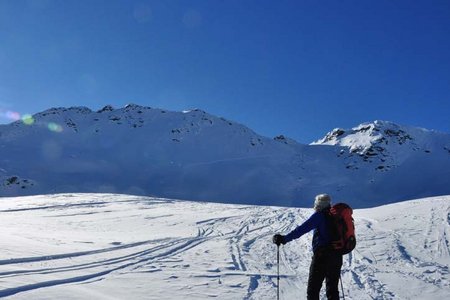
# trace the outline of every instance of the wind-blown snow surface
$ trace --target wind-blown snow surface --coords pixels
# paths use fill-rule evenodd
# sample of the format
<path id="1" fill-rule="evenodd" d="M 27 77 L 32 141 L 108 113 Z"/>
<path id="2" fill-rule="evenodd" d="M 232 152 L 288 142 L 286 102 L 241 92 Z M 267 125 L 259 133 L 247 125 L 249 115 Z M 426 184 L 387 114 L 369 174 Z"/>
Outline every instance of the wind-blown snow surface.
<path id="1" fill-rule="evenodd" d="M 276 294 L 276 248 L 271 242 L 271 235 L 276 232 L 286 233 L 304 220 L 312 213 L 312 209 L 214 204 L 111 194 L 61 194 L 54 195 L 8 198 L 2 198 L 0 204 L 0 249 L 0 296 L 11 296 L 15 299 L 204 299 L 208 298 L 229 299 L 274 299 Z M 450 196 L 410 201 L 368 209 L 354 210 L 358 244 L 356 250 L 350 255 L 345 256 L 342 276 L 346 299 L 448 299 L 450 288 L 449 264 L 450 222 Z M 281 248 L 281 299 L 304 299 L 311 253 L 310 246 L 311 235 L 307 235 Z"/>

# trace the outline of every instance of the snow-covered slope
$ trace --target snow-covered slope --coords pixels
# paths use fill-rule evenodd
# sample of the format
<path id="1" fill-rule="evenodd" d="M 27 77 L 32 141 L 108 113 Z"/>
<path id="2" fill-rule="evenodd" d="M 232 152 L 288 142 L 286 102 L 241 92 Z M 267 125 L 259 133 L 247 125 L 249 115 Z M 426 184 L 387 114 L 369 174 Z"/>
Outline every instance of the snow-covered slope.
<path id="1" fill-rule="evenodd" d="M 365 123 L 349 130 L 337 128 L 332 131 L 319 141 L 312 143 L 312 145 L 324 145 L 341 146 L 348 149 L 348 151 L 341 151 L 348 161 L 358 155 L 363 161 L 377 164 L 377 170 L 386 171 L 398 167 L 413 156 L 420 156 L 426 154 L 432 154 L 444 160 L 450 152 L 449 139 L 449 134 L 432 131 L 425 129 L 405 126 L 401 126 L 391 122 L 381 121 L 375 121 L 372 123 Z M 357 167 L 356 163 L 347 165 L 351 168 Z"/>
<path id="2" fill-rule="evenodd" d="M 323 139 L 311 145 L 303 145 L 283 136 L 268 138 L 259 135 L 243 125 L 213 116 L 201 110 L 174 112 L 135 105 L 128 105 L 120 110 L 107 106 L 97 112 L 85 107 L 53 108 L 37 114 L 30 118 L 7 125 L 0 125 L 0 196 L 10 196 L 65 192 L 111 192 L 216 202 L 294 206 L 306 206 L 315 194 L 327 192 L 337 199 L 352 201 L 356 207 L 365 207 L 419 197 L 450 194 L 450 135 L 378 121 L 361 125 L 351 130 L 334 130 Z"/>
<path id="3" fill-rule="evenodd" d="M 63 194 L 1 199 L 0 206 L 0 277 L 0 296 L 10 296 L 17 299 L 276 299 L 276 247 L 271 242 L 271 235 L 276 232 L 287 233 L 312 213 L 312 209 L 212 204 L 133 196 L 106 194 Z M 448 299 L 450 287 L 450 196 L 445 196 L 404 202 L 368 209 L 354 210 L 358 247 L 352 254 L 345 256 L 342 277 L 346 299 Z M 311 236 L 308 235 L 281 247 L 280 283 L 281 299 L 305 299 L 307 276 L 311 253 L 310 246 Z"/>
<path id="4" fill-rule="evenodd" d="M 52 109 L 35 115 L 33 125 L 27 125 L 19 121 L 9 125 L 0 127 L 0 153 L 4 182 L 0 195 L 35 194 L 54 192 L 118 192 L 142 195 L 154 195 L 187 199 L 220 201 L 255 202 L 263 203 L 281 197 L 289 199 L 291 191 L 289 179 L 283 176 L 298 146 L 260 136 L 244 126 L 206 113 L 200 110 L 173 112 L 134 105 L 130 105 L 124 108 L 115 110 L 108 106 L 96 112 L 82 107 Z"/>

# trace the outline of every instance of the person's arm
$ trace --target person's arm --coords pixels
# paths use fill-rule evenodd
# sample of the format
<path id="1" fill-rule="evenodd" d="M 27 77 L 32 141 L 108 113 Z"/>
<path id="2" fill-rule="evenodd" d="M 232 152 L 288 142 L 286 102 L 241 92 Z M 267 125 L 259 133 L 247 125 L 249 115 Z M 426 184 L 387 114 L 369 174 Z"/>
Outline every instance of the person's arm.
<path id="1" fill-rule="evenodd" d="M 300 225 L 291 232 L 285 236 L 283 237 L 284 243 L 290 242 L 291 241 L 300 237 L 306 233 L 318 227 L 318 226 L 320 222 L 320 214 L 316 212 L 313 215 L 302 224 Z"/>

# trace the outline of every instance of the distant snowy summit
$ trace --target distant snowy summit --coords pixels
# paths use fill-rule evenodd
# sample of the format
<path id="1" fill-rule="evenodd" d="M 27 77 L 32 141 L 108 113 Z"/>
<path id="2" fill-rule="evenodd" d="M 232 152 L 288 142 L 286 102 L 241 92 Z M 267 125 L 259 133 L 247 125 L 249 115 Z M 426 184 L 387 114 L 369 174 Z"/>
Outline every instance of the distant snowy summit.
<path id="1" fill-rule="evenodd" d="M 311 144 L 334 145 L 344 146 L 350 148 L 351 152 L 355 152 L 360 154 L 364 154 L 376 151 L 375 147 L 379 146 L 385 149 L 403 145 L 404 144 L 410 142 L 411 146 L 417 143 L 422 143 L 427 136 L 439 134 L 439 133 L 425 129 L 413 127 L 401 126 L 392 122 L 376 120 L 376 121 L 361 124 L 351 129 L 345 129 L 337 128 L 328 133 L 325 137 Z M 382 151 L 380 148 L 378 151 Z"/>
<path id="2" fill-rule="evenodd" d="M 351 129 L 334 129 L 323 138 L 309 145 L 303 145 L 283 135 L 272 138 L 260 136 L 244 125 L 209 114 L 199 109 L 176 112 L 131 104 L 117 110 L 109 105 L 95 111 L 86 107 L 52 108 L 8 125 L 0 125 L 0 195 L 4 196 L 67 192 L 112 192 L 204 201 L 295 206 L 309 206 L 314 194 L 326 192 L 340 199 L 362 207 L 421 197 L 450 194 L 448 171 L 450 167 L 450 134 L 443 133 L 381 121 L 365 123 Z"/>
<path id="3" fill-rule="evenodd" d="M 324 138 L 312 143 L 311 145 L 323 145 L 340 146 L 349 151 L 341 150 L 341 154 L 345 157 L 360 156 L 366 162 L 373 162 L 378 163 L 377 170 L 384 170 L 392 168 L 417 153 L 423 153 L 430 154 L 435 151 L 437 154 L 441 154 L 445 157 L 448 152 L 450 155 L 450 148 L 448 144 L 448 134 L 415 127 L 403 126 L 396 124 L 392 122 L 376 120 L 376 121 L 361 124 L 351 129 L 347 129 L 337 128 L 326 134 Z"/>

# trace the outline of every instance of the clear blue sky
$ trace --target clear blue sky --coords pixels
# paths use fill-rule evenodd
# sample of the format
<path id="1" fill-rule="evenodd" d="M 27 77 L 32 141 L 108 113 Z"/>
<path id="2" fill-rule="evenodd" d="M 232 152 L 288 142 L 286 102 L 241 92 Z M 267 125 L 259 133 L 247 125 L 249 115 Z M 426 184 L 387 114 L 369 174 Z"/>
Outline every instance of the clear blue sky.
<path id="1" fill-rule="evenodd" d="M 349 128 L 363 122 L 378 119 L 450 132 L 450 1 L 416 0 L 399 1 L 395 0 L 331 1 L 299 0 L 295 1 L 233 0 L 176 1 L 84 0 L 0 0 L 0 123 L 7 123 L 12 111 L 20 114 L 35 113 L 54 106 L 86 106 L 96 110 L 107 104 L 119 107 L 131 103 L 174 110 L 197 108 L 244 124 L 265 136 L 284 134 L 304 143 L 316 140 L 335 127 Z"/>

